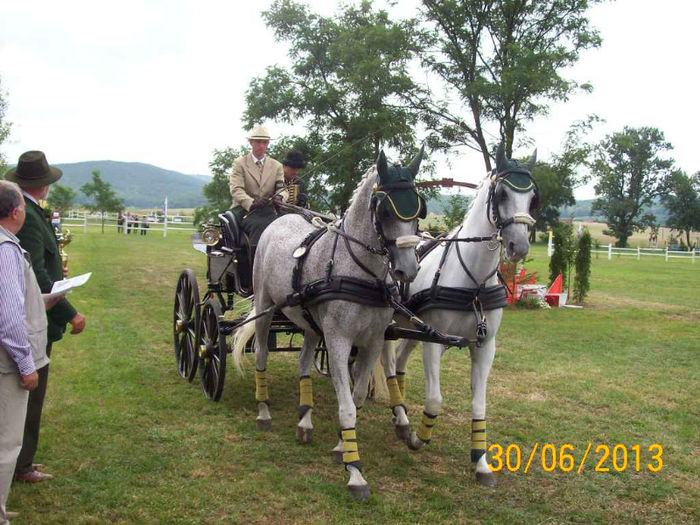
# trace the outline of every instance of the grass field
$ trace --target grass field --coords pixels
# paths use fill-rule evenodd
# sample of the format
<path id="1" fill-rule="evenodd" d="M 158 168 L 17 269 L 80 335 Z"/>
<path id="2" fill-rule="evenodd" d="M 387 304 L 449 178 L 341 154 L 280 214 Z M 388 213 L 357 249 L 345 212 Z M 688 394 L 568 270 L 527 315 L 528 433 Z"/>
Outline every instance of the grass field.
<path id="1" fill-rule="evenodd" d="M 357 424 L 360 448 L 372 495 L 367 504 L 354 503 L 346 491 L 343 468 L 332 463 L 330 450 L 337 440 L 337 410 L 330 380 L 315 376 L 315 443 L 303 447 L 295 442 L 297 387 L 295 354 L 273 354 L 268 365 L 274 430 L 265 434 L 255 431 L 252 369 L 241 379 L 230 369 L 221 403 L 211 403 L 201 395 L 198 383 L 188 384 L 176 375 L 171 328 L 174 288 L 181 268 L 192 267 L 204 288 L 205 257 L 192 249 L 185 232 L 169 232 L 167 236 L 119 236 L 93 229 L 86 234 L 76 230 L 69 252 L 72 274 L 93 271 L 91 282 L 71 295 L 72 302 L 88 317 L 86 332 L 55 344 L 38 461 L 46 463 L 56 479 L 40 485 L 13 485 L 8 508 L 22 513 L 15 523 L 480 523 L 698 523 L 700 494 L 699 429 L 700 266 L 689 261 L 648 259 L 593 259 L 591 295 L 585 309 L 507 310 L 489 383 L 488 408 L 489 442 L 521 447 L 524 464 L 516 472 L 501 471 L 495 491 L 475 485 L 469 461 L 469 362 L 467 352 L 450 348 L 443 360 L 443 410 L 431 444 L 416 454 L 395 439 L 387 405 L 367 402 Z M 535 443 L 572 444 L 578 462 L 589 444 L 641 446 L 640 472 L 635 471 L 632 455 L 626 469 L 616 473 L 610 457 L 604 464 L 611 472 L 596 472 L 594 449 L 582 472 L 545 471 L 538 456 L 526 475 L 524 462 Z M 422 410 L 422 371 L 418 351 L 409 368 L 407 404 L 414 423 Z M 534 246 L 528 268 L 545 277 L 548 264 L 543 246 Z M 645 466 L 652 462 L 647 446 L 663 444 L 663 469 L 651 473 Z"/>

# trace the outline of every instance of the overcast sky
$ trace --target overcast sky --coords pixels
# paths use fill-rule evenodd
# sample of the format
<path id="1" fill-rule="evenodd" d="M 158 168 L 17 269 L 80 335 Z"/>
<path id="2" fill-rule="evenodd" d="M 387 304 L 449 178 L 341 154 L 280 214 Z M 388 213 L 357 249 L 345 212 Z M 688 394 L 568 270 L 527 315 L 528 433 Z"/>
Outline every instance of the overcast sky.
<path id="1" fill-rule="evenodd" d="M 252 77 L 262 75 L 267 65 L 288 63 L 285 45 L 276 43 L 258 15 L 270 2 L 235 2 L 224 0 L 164 0 L 104 2 L 71 0 L 51 1 L 0 1 L 0 78 L 9 105 L 6 118 L 13 123 L 11 139 L 1 147 L 11 163 L 26 149 L 45 150 L 50 163 L 102 160 L 139 161 L 190 174 L 206 174 L 213 149 L 240 145 L 246 136 L 241 124 L 245 91 Z M 569 102 L 553 106 L 550 115 L 527 126 L 543 160 L 559 149 L 565 132 L 572 122 L 594 112 L 608 121 L 598 131 L 598 136 L 622 129 L 623 125 L 659 127 L 675 148 L 672 154 L 679 167 L 690 173 L 700 169 L 697 153 L 698 100 L 697 25 L 700 3 L 693 0 L 623 0 L 594 7 L 589 16 L 604 39 L 601 49 L 585 52 L 579 64 L 568 73 L 569 78 L 593 83 L 594 93 L 573 96 Z M 483 165 L 478 153 L 466 149 L 450 163 L 442 165 L 439 176 L 474 181 L 483 177 Z M 330 15 L 337 3 L 312 1 L 313 9 Z M 592 198 L 592 188 L 578 189 L 577 198 Z M 400 2 L 400 10 L 410 13 L 412 2 Z M 271 125 L 273 134 L 287 133 L 289 129 Z M 522 157 L 529 151 L 516 151 Z"/>

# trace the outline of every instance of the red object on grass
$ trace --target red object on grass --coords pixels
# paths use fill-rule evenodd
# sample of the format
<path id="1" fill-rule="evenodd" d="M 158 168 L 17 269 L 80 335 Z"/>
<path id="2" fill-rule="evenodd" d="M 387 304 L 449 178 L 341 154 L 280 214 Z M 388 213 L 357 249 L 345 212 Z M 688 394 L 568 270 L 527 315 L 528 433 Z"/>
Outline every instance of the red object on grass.
<path id="1" fill-rule="evenodd" d="M 547 294 L 558 294 L 563 292 L 563 278 L 562 274 L 559 274 L 555 279 L 550 287 L 547 292 Z"/>

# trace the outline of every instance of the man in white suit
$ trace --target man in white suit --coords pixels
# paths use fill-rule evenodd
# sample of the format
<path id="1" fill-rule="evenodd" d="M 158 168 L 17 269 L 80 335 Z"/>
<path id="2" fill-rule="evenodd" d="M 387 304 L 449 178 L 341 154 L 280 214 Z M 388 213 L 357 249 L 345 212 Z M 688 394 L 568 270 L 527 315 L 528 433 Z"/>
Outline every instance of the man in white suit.
<path id="1" fill-rule="evenodd" d="M 283 167 L 281 163 L 271 158 L 266 155 L 271 138 L 266 126 L 257 126 L 252 129 L 248 137 L 251 148 L 251 153 L 238 158 L 233 162 L 233 169 L 229 180 L 233 212 L 241 222 L 242 228 L 250 240 L 252 254 L 253 256 L 260 237 L 266 227 L 278 217 L 274 207 L 274 201 L 285 201 L 288 195 L 285 188 Z"/>

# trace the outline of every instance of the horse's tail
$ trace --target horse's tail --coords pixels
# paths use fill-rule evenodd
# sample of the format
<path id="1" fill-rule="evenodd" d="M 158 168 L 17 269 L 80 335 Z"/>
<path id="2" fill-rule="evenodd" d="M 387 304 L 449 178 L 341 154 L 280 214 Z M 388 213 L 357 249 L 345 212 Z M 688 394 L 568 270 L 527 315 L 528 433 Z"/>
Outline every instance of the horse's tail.
<path id="1" fill-rule="evenodd" d="M 250 339 L 255 335 L 255 322 L 247 321 L 256 315 L 256 309 L 254 304 L 252 310 L 246 318 L 246 321 L 233 332 L 232 345 L 232 354 L 234 365 L 240 375 L 244 375 L 244 370 L 242 366 L 243 357 L 246 345 Z"/>
<path id="2" fill-rule="evenodd" d="M 385 340 L 380 359 L 378 359 L 373 370 L 372 374 L 374 385 L 375 395 L 375 399 L 382 401 L 388 401 L 390 396 L 388 386 L 386 380 L 386 365 L 388 365 L 387 359 L 395 362 L 396 348 L 396 341 Z"/>

